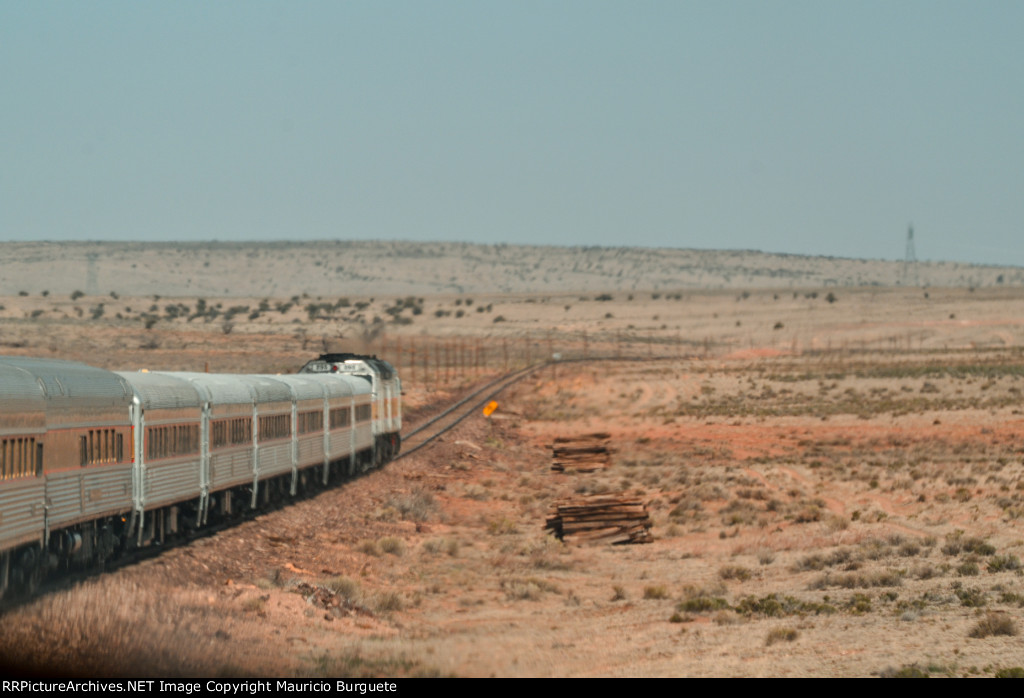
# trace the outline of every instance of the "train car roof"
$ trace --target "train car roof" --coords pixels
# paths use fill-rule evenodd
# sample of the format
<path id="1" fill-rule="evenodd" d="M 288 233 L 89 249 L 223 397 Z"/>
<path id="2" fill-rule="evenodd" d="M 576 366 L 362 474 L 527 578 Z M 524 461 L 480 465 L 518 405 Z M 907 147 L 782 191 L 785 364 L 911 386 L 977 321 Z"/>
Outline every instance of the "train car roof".
<path id="1" fill-rule="evenodd" d="M 272 376 L 274 378 L 295 386 L 303 385 L 310 386 L 319 386 L 326 391 L 329 398 L 340 397 L 348 397 L 365 394 L 371 392 L 370 385 L 365 381 L 355 381 L 341 374 L 289 374 Z"/>
<path id="2" fill-rule="evenodd" d="M 3 398 L 0 402 L 0 412 L 3 422 L 1 429 L 5 432 L 22 430 L 26 428 L 34 430 L 45 429 L 46 423 L 46 404 L 42 386 L 34 374 L 23 368 L 4 363 L 0 357 L 0 394 Z"/>
<path id="3" fill-rule="evenodd" d="M 308 400 L 321 398 L 325 397 L 326 384 L 322 381 L 309 380 L 308 378 L 294 375 L 273 375 L 273 379 L 284 383 L 292 389 L 296 400 Z"/>
<path id="4" fill-rule="evenodd" d="M 270 376 L 244 374 L 232 377 L 245 383 L 250 387 L 259 403 L 291 401 L 292 395 L 290 387 L 286 384 Z"/>
<path id="5" fill-rule="evenodd" d="M 91 409 L 127 408 L 131 403 L 133 394 L 130 386 L 121 376 L 106 370 L 71 361 L 25 357 L 0 357 L 0 366 L 4 367 L 12 397 L 29 405 L 38 404 L 29 382 L 18 376 L 19 371 L 29 375 L 46 407 L 48 419 L 61 421 L 73 415 L 79 416 Z"/>
<path id="6" fill-rule="evenodd" d="M 208 399 L 217 404 L 253 404 L 255 400 L 255 392 L 248 381 L 238 380 L 245 376 L 229 374 L 216 374 L 192 372 L 168 372 L 168 375 L 179 377 L 190 382 L 198 388 Z"/>
<path id="7" fill-rule="evenodd" d="M 125 378 L 138 396 L 144 408 L 149 409 L 173 409 L 193 407 L 201 407 L 203 401 L 198 391 L 189 381 L 174 375 L 157 372 L 117 372 L 117 374 Z"/>
<path id="8" fill-rule="evenodd" d="M 345 382 L 350 388 L 353 395 L 369 395 L 373 393 L 372 385 L 368 377 L 349 374 L 338 373 L 336 374 L 328 374 L 323 378 L 337 380 Z"/>

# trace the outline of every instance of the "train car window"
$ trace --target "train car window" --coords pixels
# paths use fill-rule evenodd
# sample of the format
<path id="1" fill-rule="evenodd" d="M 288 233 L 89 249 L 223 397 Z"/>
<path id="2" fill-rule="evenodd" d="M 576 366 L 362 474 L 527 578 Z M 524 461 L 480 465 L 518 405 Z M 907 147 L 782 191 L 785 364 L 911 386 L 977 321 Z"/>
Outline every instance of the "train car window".
<path id="1" fill-rule="evenodd" d="M 322 411 L 301 412 L 298 416 L 298 434 L 306 434 L 323 430 L 323 415 Z"/>
<path id="2" fill-rule="evenodd" d="M 199 424 L 179 425 L 163 427 L 155 427 L 147 429 L 147 458 L 154 459 L 199 453 Z"/>
<path id="3" fill-rule="evenodd" d="M 344 407 L 342 408 L 334 408 L 330 410 L 330 429 L 333 430 L 348 427 L 351 421 L 350 408 Z"/>
<path id="4" fill-rule="evenodd" d="M 20 446 L 19 442 L 23 440 L 17 438 L 3 439 L 2 449 L 0 449 L 2 464 L 0 468 L 2 467 L 3 479 L 13 479 L 23 476 L 23 465 Z"/>
<path id="5" fill-rule="evenodd" d="M 356 407 L 356 422 L 363 422 L 370 421 L 372 416 L 372 409 L 371 405 L 362 405 Z"/>
<path id="6" fill-rule="evenodd" d="M 273 415 L 263 416 L 259 418 L 259 440 L 261 443 L 266 441 L 289 437 L 291 436 L 291 414 Z"/>
<path id="7" fill-rule="evenodd" d="M 233 435 L 232 440 L 232 444 L 244 444 L 252 442 L 252 428 L 253 424 L 251 419 L 247 418 L 241 418 L 232 420 Z"/>
<path id="8" fill-rule="evenodd" d="M 212 425 L 212 439 L 211 448 L 219 448 L 227 446 L 250 444 L 252 439 L 252 421 L 248 418 L 234 418 L 215 421 Z"/>
<path id="9" fill-rule="evenodd" d="M 35 438 L 10 438 L 0 441 L 0 480 L 6 480 L 41 475 L 42 463 L 42 444 L 37 444 Z"/>
<path id="10" fill-rule="evenodd" d="M 105 463 L 123 462 L 124 458 L 123 443 L 123 434 L 119 433 L 113 429 L 94 429 L 79 437 L 80 464 L 84 466 Z"/>

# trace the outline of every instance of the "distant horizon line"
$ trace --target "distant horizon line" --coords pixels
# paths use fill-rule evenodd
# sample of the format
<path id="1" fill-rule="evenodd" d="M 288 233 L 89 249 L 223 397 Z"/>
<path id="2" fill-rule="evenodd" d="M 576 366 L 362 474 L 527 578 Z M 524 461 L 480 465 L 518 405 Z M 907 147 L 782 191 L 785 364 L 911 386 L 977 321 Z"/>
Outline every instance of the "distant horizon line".
<path id="1" fill-rule="evenodd" d="M 571 250 L 671 250 L 681 252 L 743 254 L 754 254 L 766 256 L 906 264 L 906 260 L 877 257 L 849 257 L 838 255 L 786 252 L 776 252 L 745 248 L 713 248 L 629 245 L 582 245 L 496 242 L 490 243 L 456 240 L 441 240 L 371 239 L 367 238 L 353 239 L 330 238 L 221 240 L 215 238 L 208 240 L 128 240 L 106 239 L 72 240 L 10 240 L 0 241 L 0 245 L 133 245 L 148 246 L 233 247 L 266 245 L 270 246 L 289 245 L 301 246 L 327 242 L 338 245 L 353 244 L 396 244 L 422 246 L 435 245 L 460 245 L 496 248 L 506 247 L 521 248 L 541 248 Z M 1022 269 L 1024 265 L 984 263 L 946 259 L 926 260 L 916 259 L 909 263 L 920 265 L 935 265 L 952 264 L 965 266 L 1016 269 Z"/>

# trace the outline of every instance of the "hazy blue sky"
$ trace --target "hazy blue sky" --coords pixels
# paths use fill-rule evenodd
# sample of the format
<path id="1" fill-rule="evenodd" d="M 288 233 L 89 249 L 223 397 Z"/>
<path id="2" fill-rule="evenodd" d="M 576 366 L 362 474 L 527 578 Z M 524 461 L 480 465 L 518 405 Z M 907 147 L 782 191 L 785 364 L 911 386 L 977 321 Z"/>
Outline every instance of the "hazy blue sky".
<path id="1" fill-rule="evenodd" d="M 257 240 L 301 238 L 384 239 L 756 249 L 776 252 L 898 259 L 904 256 L 907 225 L 913 223 L 918 258 L 1024 265 L 1024 2 L 858 1 L 663 2 L 531 1 L 401 2 L 63 2 L 0 0 L 0 239 Z"/>

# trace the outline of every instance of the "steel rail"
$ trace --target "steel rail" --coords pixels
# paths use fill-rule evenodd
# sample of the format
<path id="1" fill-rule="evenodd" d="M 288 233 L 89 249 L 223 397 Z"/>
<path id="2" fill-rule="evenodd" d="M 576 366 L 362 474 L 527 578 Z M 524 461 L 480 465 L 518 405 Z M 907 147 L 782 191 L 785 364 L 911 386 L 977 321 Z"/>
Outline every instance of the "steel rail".
<path id="1" fill-rule="evenodd" d="M 446 416 L 487 389 L 514 376 L 523 375 L 547 364 L 545 362 L 540 364 L 535 364 L 515 372 L 499 376 L 453 404 L 437 415 L 403 436 L 403 442 L 407 439 L 417 434 Z"/>
<path id="2" fill-rule="evenodd" d="M 540 369 L 561 364 L 593 362 L 640 362 L 674 360 L 681 357 L 659 355 L 643 357 L 634 356 L 628 357 L 597 357 L 573 358 L 540 362 L 514 372 L 496 378 L 453 404 L 415 429 L 402 436 L 402 452 L 392 460 L 397 461 L 416 452 L 455 427 L 506 389 Z M 482 393 L 498 384 L 502 384 L 483 397 L 478 399 L 453 421 L 429 436 L 420 443 L 407 447 L 408 440 L 476 398 Z"/>
<path id="3" fill-rule="evenodd" d="M 551 362 L 542 362 L 530 366 L 510 374 L 507 374 L 489 382 L 469 395 L 461 399 L 445 410 L 402 437 L 402 452 L 392 460 L 396 461 L 416 452 L 456 426 L 507 388 L 536 371 L 550 365 Z M 467 404 L 472 403 L 452 421 L 428 436 L 420 443 L 407 447 L 409 439 Z M 482 392 L 492 389 L 485 396 L 479 397 Z"/>

